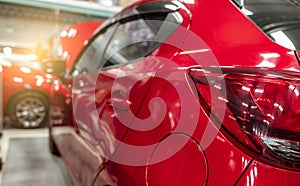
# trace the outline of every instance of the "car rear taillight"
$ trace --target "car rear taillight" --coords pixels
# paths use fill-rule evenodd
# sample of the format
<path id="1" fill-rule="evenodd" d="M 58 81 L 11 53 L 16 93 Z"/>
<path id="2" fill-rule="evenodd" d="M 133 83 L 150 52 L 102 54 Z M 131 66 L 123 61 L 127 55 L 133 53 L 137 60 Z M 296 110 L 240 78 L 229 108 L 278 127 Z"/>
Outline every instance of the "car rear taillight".
<path id="1" fill-rule="evenodd" d="M 193 80 L 197 88 L 199 95 L 199 100 L 209 114 L 214 116 L 214 124 L 222 124 L 221 128 L 231 141 L 238 145 L 251 155 L 265 162 L 291 168 L 300 168 L 300 74 L 295 72 L 278 71 L 274 71 L 266 69 L 250 68 L 212 68 L 202 69 L 191 69 L 189 73 Z M 219 116 L 221 112 L 225 113 L 224 118 Z M 221 108 L 222 104 L 227 106 Z"/>

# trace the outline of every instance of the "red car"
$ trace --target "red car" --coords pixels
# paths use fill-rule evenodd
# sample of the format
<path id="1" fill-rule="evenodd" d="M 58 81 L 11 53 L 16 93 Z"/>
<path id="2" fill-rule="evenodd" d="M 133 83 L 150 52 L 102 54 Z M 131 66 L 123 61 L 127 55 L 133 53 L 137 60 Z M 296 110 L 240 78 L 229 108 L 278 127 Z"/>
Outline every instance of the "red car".
<path id="1" fill-rule="evenodd" d="M 19 128 L 36 128 L 44 126 L 48 120 L 47 119 L 49 108 L 49 90 L 54 81 L 58 81 L 58 79 L 49 74 L 27 67 L 21 66 L 4 66 L 10 63 L 6 61 L 2 67 L 3 73 L 3 102 L 4 114 L 10 118 L 10 122 L 12 126 Z"/>
<path id="2" fill-rule="evenodd" d="M 52 153 L 61 155 L 76 185 L 260 185 L 300 185 L 300 70 L 299 66 L 300 32 L 300 11 L 297 2 L 281 0 L 271 1 L 239 1 L 222 0 L 218 1 L 196 0 L 170 1 L 150 0 L 136 2 L 102 24 L 76 59 L 64 82 L 54 84 L 51 89 L 50 149 Z"/>
<path id="3" fill-rule="evenodd" d="M 64 70 L 66 66 L 65 62 L 68 62 L 67 68 L 70 66 L 69 61 L 73 59 L 67 54 L 78 55 L 84 44 L 85 39 L 90 37 L 93 32 L 102 22 L 100 21 L 89 21 L 91 22 L 83 22 L 73 26 L 66 30 L 67 34 L 66 38 L 68 38 L 67 42 L 63 42 L 66 48 L 70 44 L 75 44 L 78 46 L 73 50 L 64 52 L 65 61 L 53 60 L 46 62 L 44 68 L 41 64 L 37 71 L 35 68 L 36 64 L 32 61 L 28 60 L 31 54 L 25 48 L 9 47 L 22 54 L 12 56 L 16 58 L 9 59 L 1 58 L 1 62 L 3 69 L 3 106 L 5 113 L 10 119 L 10 124 L 15 127 L 20 128 L 37 128 L 45 126 L 48 122 L 49 104 L 49 90 L 53 83 L 58 82 L 59 79 L 56 77 L 61 77 L 60 73 L 55 76 L 51 75 L 53 70 L 57 70 L 63 68 Z M 89 28 L 82 32 L 76 32 L 77 27 L 85 27 L 87 23 L 89 24 Z M 47 72 L 49 72 L 49 74 L 42 71 L 42 67 Z M 80 49 L 79 43 L 83 43 Z M 27 67 L 31 65 L 33 68 Z M 49 66 L 46 64 L 52 64 Z M 62 32 L 63 37 L 64 32 Z M 14 59 L 19 59 L 19 61 Z"/>
<path id="4" fill-rule="evenodd" d="M 46 124 L 49 107 L 49 89 L 52 83 L 55 79 L 52 75 L 41 72 L 42 66 L 34 52 L 31 48 L 21 45 L 16 45 L 12 43 L 1 43 L 0 50 L 0 62 L 3 73 L 3 83 L 1 91 L 2 91 L 3 97 L 2 107 L 4 108 L 6 118 L 10 119 L 10 124 L 15 127 L 22 128 L 36 128 L 41 127 Z"/>

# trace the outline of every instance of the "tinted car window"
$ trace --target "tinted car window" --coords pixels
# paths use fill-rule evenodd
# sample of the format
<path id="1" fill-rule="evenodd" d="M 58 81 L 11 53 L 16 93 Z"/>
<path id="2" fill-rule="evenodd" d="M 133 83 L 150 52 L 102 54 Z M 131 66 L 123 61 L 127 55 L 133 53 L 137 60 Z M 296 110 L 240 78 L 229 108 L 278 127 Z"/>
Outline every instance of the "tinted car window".
<path id="1" fill-rule="evenodd" d="M 119 20 L 130 17 L 134 16 L 138 16 L 144 14 L 148 14 L 152 13 L 152 14 L 173 12 L 179 10 L 180 8 L 178 2 L 174 3 L 175 2 L 156 1 L 158 2 L 151 2 L 140 4 L 137 6 L 132 7 L 122 11 L 114 16 L 114 19 L 109 19 L 105 21 L 102 25 L 103 28 L 110 24 L 115 20 L 119 21 Z"/>
<path id="2" fill-rule="evenodd" d="M 145 16 L 145 17 L 129 21 L 122 23 L 118 26 L 117 30 L 110 42 L 105 53 L 104 58 L 105 63 L 103 67 L 108 67 L 114 65 L 120 65 L 129 63 L 145 57 L 155 50 L 160 44 L 163 41 L 178 27 L 181 22 L 173 16 L 179 16 L 175 13 L 165 13 L 152 16 Z"/>
<path id="3" fill-rule="evenodd" d="M 257 24 L 269 37 L 279 44 L 290 49 L 296 50 L 300 50 L 300 6 L 299 2 L 292 0 L 234 0 L 241 8 L 243 12 Z"/>
<path id="4" fill-rule="evenodd" d="M 73 69 L 72 76 L 75 76 L 93 73 L 97 72 L 102 69 L 126 64 L 137 60 L 147 56 L 159 46 L 161 42 L 165 40 L 181 23 L 182 19 L 179 13 L 175 12 L 168 13 L 160 13 L 153 15 L 145 15 L 134 18 L 121 20 L 117 23 L 111 25 L 95 37 L 88 45 Z"/>
<path id="5" fill-rule="evenodd" d="M 96 36 L 92 42 L 88 45 L 79 59 L 75 65 L 73 69 L 72 76 L 75 76 L 87 74 L 97 72 L 99 67 L 101 63 L 101 60 L 103 56 L 105 49 L 106 45 L 113 34 L 115 32 L 116 24 L 105 29 Z"/>

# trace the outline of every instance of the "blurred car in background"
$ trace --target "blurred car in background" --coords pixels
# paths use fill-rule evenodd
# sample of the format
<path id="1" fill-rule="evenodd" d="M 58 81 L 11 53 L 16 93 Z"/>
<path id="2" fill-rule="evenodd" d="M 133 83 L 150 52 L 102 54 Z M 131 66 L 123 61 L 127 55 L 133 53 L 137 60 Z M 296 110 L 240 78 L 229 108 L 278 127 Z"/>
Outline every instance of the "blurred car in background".
<path id="1" fill-rule="evenodd" d="M 14 127 L 21 128 L 38 128 L 43 126 L 46 124 L 49 108 L 49 90 L 53 81 L 57 81 L 59 80 L 49 74 L 47 74 L 42 71 L 37 70 L 24 66 L 8 65 L 9 61 L 4 62 L 0 61 L 3 65 L 3 101 L 4 115 L 10 119 L 9 123 Z"/>
<path id="2" fill-rule="evenodd" d="M 3 67 L 3 106 L 5 119 L 5 123 L 9 123 L 11 126 L 19 128 L 38 128 L 44 126 L 47 120 L 49 104 L 49 88 L 54 79 L 52 75 L 44 73 L 42 70 L 42 65 L 36 51 L 31 47 L 13 43 L 0 43 L 0 62 Z"/>
<path id="3" fill-rule="evenodd" d="M 55 84 L 51 88 L 51 101 L 49 146 L 52 153 L 61 155 L 76 185 L 170 185 L 174 186 L 193 185 L 300 185 L 300 124 L 300 101 L 299 32 L 300 14 L 298 5 L 293 1 L 280 0 L 272 1 L 254 0 L 250 1 L 224 0 L 217 1 L 201 0 L 172 1 L 142 0 L 128 7 L 102 25 L 76 59 L 64 82 Z M 78 47 L 74 44 L 68 47 Z"/>
<path id="4" fill-rule="evenodd" d="M 61 33 L 62 39 L 67 38 L 67 42 L 63 42 L 65 48 L 72 48 L 68 46 L 78 46 L 71 50 L 64 51 L 64 60 L 56 59 L 45 59 L 42 63 L 38 62 L 38 58 L 31 49 L 20 47 L 9 47 L 6 45 L 1 48 L 3 52 L 0 56 L 0 62 L 3 66 L 3 104 L 5 116 L 9 118 L 11 126 L 19 128 L 37 128 L 45 126 L 48 120 L 47 120 L 49 109 L 49 90 L 52 84 L 63 78 L 67 67 L 71 67 L 75 57 L 79 55 L 79 53 L 86 43 L 86 40 L 91 37 L 92 33 L 101 25 L 102 21 L 87 21 L 72 26 L 65 30 Z"/>

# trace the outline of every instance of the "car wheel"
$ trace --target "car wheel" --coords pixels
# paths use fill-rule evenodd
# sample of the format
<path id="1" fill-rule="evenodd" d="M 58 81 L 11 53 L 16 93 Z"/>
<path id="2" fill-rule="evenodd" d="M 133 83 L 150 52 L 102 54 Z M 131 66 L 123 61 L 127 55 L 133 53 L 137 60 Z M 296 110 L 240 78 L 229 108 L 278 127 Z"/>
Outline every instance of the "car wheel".
<path id="1" fill-rule="evenodd" d="M 12 98 L 9 104 L 8 113 L 8 115 L 11 121 L 11 125 L 14 127 L 19 128 L 38 128 L 44 126 L 47 120 L 48 112 L 49 111 L 48 102 L 47 98 L 43 95 L 39 93 L 29 91 L 31 92 L 25 92 L 18 94 Z"/>

